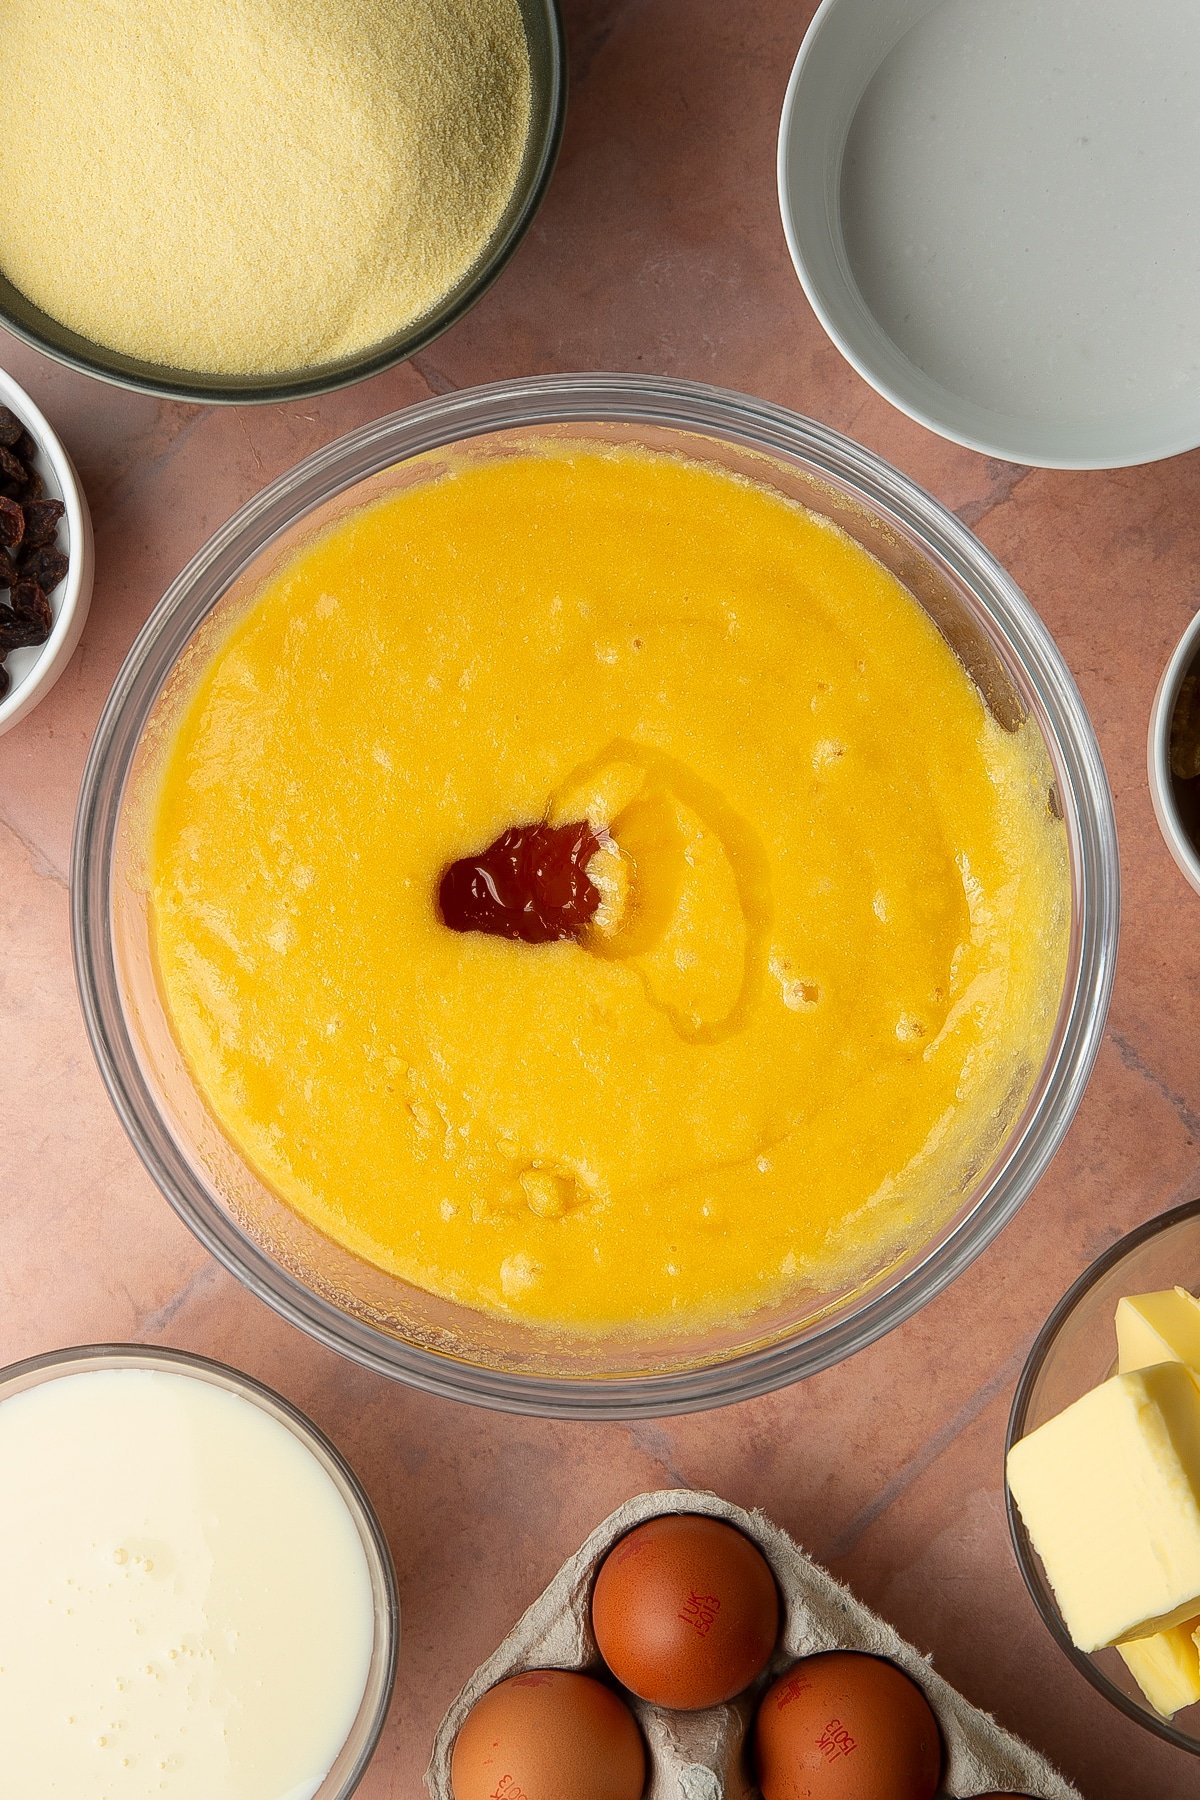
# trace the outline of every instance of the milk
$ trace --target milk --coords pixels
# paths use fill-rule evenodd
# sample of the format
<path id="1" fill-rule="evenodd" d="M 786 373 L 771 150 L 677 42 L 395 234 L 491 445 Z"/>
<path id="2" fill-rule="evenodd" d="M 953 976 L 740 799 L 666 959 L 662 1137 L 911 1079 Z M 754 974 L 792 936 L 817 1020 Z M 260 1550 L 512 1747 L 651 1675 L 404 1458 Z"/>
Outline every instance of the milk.
<path id="1" fill-rule="evenodd" d="M 368 1563 L 354 1518 L 330 1476 L 293 1432 L 251 1401 L 191 1374 L 120 1368 L 66 1374 L 0 1401 L 0 1791 L 33 1800 L 311 1800 L 348 1736 L 366 1686 L 373 1642 L 373 1601 Z"/>
<path id="2" fill-rule="evenodd" d="M 911 361 L 953 393 L 1000 412 L 1032 419 L 1089 421 L 1139 410 L 1169 409 L 1200 395 L 1200 6 L 1188 0 L 914 0 L 915 22 L 886 55 L 862 97 L 847 140 L 841 180 L 841 213 L 849 264 L 870 310 Z"/>

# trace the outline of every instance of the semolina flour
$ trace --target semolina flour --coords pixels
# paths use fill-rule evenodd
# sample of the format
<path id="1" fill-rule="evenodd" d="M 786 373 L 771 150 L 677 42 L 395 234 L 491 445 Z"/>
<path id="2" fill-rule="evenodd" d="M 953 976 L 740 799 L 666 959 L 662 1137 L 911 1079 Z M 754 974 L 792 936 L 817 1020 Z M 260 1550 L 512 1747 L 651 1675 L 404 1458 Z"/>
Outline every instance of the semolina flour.
<path id="1" fill-rule="evenodd" d="M 0 66 L 0 268 L 27 297 L 81 336 L 131 356 L 205 372 L 268 375 L 337 360 L 381 341 L 425 314 L 473 266 L 515 187 L 529 127 L 529 53 L 516 0 L 159 0 L 4 0 Z"/>

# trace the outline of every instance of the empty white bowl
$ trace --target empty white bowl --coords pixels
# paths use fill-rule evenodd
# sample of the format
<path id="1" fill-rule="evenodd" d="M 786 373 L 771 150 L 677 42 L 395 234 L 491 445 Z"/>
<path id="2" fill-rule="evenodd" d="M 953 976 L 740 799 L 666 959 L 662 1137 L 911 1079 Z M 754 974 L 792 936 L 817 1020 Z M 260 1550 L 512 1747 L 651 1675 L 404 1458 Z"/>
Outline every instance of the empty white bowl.
<path id="1" fill-rule="evenodd" d="M 958 443 L 1016 463 L 1092 469 L 1145 463 L 1200 445 L 1200 183 L 1200 111 L 1194 100 L 1200 59 L 1200 8 L 1181 0 L 993 0 L 823 0 L 800 49 L 784 104 L 778 150 L 779 201 L 790 253 L 812 307 L 836 347 L 877 391 L 916 420 Z"/>
<path id="2" fill-rule="evenodd" d="M 1159 826 L 1175 861 L 1191 886 L 1200 894 L 1200 830 L 1190 830 L 1181 812 L 1179 785 L 1171 770 L 1170 759 L 1171 726 L 1183 682 L 1189 673 L 1200 674 L 1200 616 L 1198 612 L 1175 649 L 1160 682 L 1152 709 L 1148 739 L 1148 773 L 1151 796 Z"/>
<path id="3" fill-rule="evenodd" d="M 56 540 L 70 559 L 66 576 L 49 597 L 54 617 L 52 632 L 44 645 L 13 651 L 5 663 L 13 685 L 0 706 L 0 736 L 21 721 L 51 689 L 68 664 L 80 640 L 90 605 L 94 574 L 94 548 L 91 518 L 79 479 L 65 447 L 30 397 L 4 370 L 0 369 L 0 402 L 20 419 L 38 446 L 35 467 L 44 481 L 47 497 L 61 499 L 66 509 Z"/>

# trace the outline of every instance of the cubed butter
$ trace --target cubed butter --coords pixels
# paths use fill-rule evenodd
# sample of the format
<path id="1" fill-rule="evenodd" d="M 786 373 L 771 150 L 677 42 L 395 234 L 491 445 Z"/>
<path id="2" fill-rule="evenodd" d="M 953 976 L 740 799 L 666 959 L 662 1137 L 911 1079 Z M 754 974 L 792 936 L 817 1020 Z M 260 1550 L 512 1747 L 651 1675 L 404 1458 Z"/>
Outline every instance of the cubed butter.
<path id="1" fill-rule="evenodd" d="M 1117 1645 L 1118 1650 L 1145 1697 L 1160 1715 L 1167 1718 L 1200 1700 L 1200 1621 L 1200 1616 L 1148 1638 Z"/>
<path id="2" fill-rule="evenodd" d="M 1200 1379 L 1181 1363 L 1167 1362 L 1135 1373 L 1117 1374 L 1011 1448 L 1008 1461 L 1008 1482 L 1032 1542 L 1042 1561 L 1072 1640 L 1085 1651 L 1164 1631 L 1200 1613 Z"/>
<path id="3" fill-rule="evenodd" d="M 1119 1373 L 1132 1372 L 1167 1361 L 1178 1361 L 1200 1371 L 1200 1300 L 1181 1286 L 1170 1290 L 1120 1299 L 1116 1314 L 1116 1326 L 1119 1356 Z"/>

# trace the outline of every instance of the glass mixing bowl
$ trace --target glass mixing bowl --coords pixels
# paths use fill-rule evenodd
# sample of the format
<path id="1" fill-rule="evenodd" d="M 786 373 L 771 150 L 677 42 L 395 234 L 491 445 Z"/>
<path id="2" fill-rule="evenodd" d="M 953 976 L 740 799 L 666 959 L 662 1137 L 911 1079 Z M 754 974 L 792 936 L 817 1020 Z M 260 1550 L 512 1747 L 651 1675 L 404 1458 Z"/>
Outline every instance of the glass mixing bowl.
<path id="1" fill-rule="evenodd" d="M 184 1375 L 228 1391 L 261 1409 L 290 1432 L 311 1454 L 333 1484 L 350 1515 L 361 1542 L 369 1577 L 373 1615 L 373 1638 L 365 1688 L 349 1734 L 311 1800 L 349 1800 L 362 1781 L 384 1728 L 394 1686 L 400 1634 L 400 1612 L 393 1562 L 381 1524 L 360 1482 L 341 1454 L 309 1418 L 273 1390 L 237 1369 L 188 1352 L 126 1344 L 99 1344 L 51 1351 L 0 1369 L 0 1403 L 40 1385 L 81 1373 L 134 1369 Z"/>
<path id="2" fill-rule="evenodd" d="M 954 516 L 873 454 L 820 425 L 746 396 L 651 378 L 600 375 L 539 378 L 454 394 L 364 427 L 319 452 L 257 496 L 212 538 L 174 583 L 136 641 L 104 711 L 83 780 L 73 855 L 72 914 L 77 974 L 87 1027 L 112 1099 L 141 1157 L 173 1206 L 213 1253 L 261 1297 L 318 1339 L 375 1369 L 440 1394 L 522 1412 L 609 1418 L 695 1410 L 759 1394 L 831 1365 L 889 1331 L 939 1292 L 996 1236 L 1044 1172 L 1078 1105 L 1099 1044 L 1114 971 L 1118 924 L 1118 860 L 1111 801 L 1098 749 L 1077 690 L 1049 634 L 1010 578 Z M 847 1286 L 796 1292 L 785 1305 L 688 1335 L 564 1339 L 434 1298 L 358 1261 L 323 1237 L 264 1187 L 210 1118 L 179 1054 L 161 1004 L 149 938 L 145 885 L 146 827 L 164 747 L 205 645 L 300 543 L 354 506 L 430 474 L 429 459 L 453 445 L 457 457 L 503 455 L 549 438 L 665 448 L 769 483 L 846 530 L 901 579 L 954 647 L 1002 726 L 1030 716 L 1042 731 L 1056 779 L 1047 803 L 1062 814 L 1071 859 L 1072 913 L 1066 978 L 1047 1056 L 966 1190 L 950 1195 L 929 1238 Z"/>
<path id="3" fill-rule="evenodd" d="M 1200 1199 L 1148 1221 L 1114 1244 L 1077 1280 L 1052 1313 L 1032 1347 L 1014 1397 L 1006 1450 L 1116 1373 L 1115 1313 L 1119 1300 L 1126 1295 L 1158 1292 L 1178 1285 L 1200 1294 Z M 1067 1658 L 1111 1704 L 1174 1746 L 1200 1755 L 1200 1703 L 1187 1708 L 1168 1722 L 1149 1705 L 1116 1650 L 1087 1654 L 1073 1645 L 1044 1572 L 1011 1494 L 1006 1490 L 1009 1523 L 1017 1561 L 1038 1613 Z"/>

